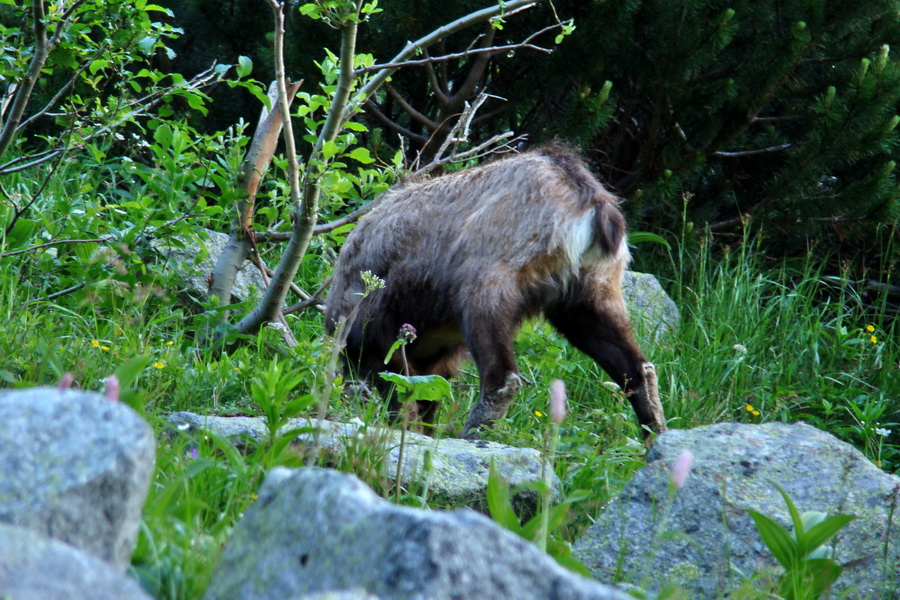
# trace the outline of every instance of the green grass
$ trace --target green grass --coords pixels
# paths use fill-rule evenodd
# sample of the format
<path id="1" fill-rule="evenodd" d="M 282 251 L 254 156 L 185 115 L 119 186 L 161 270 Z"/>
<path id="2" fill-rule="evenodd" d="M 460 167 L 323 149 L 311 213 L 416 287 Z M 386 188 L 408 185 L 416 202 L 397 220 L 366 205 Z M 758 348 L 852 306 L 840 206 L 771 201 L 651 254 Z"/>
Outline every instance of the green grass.
<path id="1" fill-rule="evenodd" d="M 723 421 L 759 422 L 804 420 L 857 446 L 890 473 L 900 468 L 900 416 L 894 402 L 900 395 L 898 325 L 884 314 L 884 305 L 866 306 L 847 281 L 826 277 L 816 261 L 764 263 L 750 242 L 718 256 L 703 243 L 691 257 L 677 249 L 658 270 L 677 274 L 662 280 L 682 311 L 681 329 L 657 343 L 639 330 L 642 348 L 659 370 L 661 393 L 671 428 L 687 428 Z M 273 331 L 231 353 L 199 346 L 193 336 L 198 320 L 160 291 L 172 285 L 165 275 L 131 261 L 124 273 L 96 258 L 85 268 L 83 256 L 97 257 L 98 245 L 53 258 L 57 267 L 37 285 L 25 285 L 50 259 L 43 252 L 4 259 L 0 277 L 0 377 L 7 386 L 53 385 L 66 372 L 74 373 L 77 386 L 101 391 L 105 377 L 136 357 L 147 357 L 148 365 L 135 379 L 131 403 L 162 433 L 165 414 L 180 410 L 226 414 L 260 414 L 251 383 L 279 361 L 282 382 L 295 377 L 297 386 L 283 391 L 287 400 L 326 396 L 329 418 L 382 422 L 384 409 L 377 403 L 360 405 L 341 396 L 338 382 L 325 391 L 331 345 L 323 336 L 320 318 L 312 313 L 289 319 L 300 345 L 287 350 Z M 244 456 L 221 439 L 203 439 L 195 449 L 186 440 L 160 436 L 157 470 L 144 515 L 133 569 L 156 598 L 199 599 L 231 529 L 252 501 L 265 472 L 275 464 L 300 465 L 304 457 L 275 444 Z M 571 411 L 562 427 L 555 468 L 566 496 L 590 489 L 591 499 L 575 503 L 564 535 L 573 542 L 601 507 L 620 490 L 644 460 L 640 434 L 629 405 L 620 392 L 604 384 L 609 378 L 540 320 L 525 325 L 516 343 L 519 368 L 529 381 L 506 418 L 484 437 L 510 444 L 543 448 L 549 429 L 547 385 L 557 377 L 567 384 Z M 444 433 L 459 431 L 477 392 L 477 378 L 470 363 L 439 416 Z M 371 479 L 384 453 L 383 439 L 356 445 L 338 468 L 357 473 L 387 497 L 391 495 L 391 482 Z M 88 284 L 81 290 L 50 301 L 41 298 L 80 277 Z M 888 438 L 877 434 L 876 428 L 894 430 Z"/>

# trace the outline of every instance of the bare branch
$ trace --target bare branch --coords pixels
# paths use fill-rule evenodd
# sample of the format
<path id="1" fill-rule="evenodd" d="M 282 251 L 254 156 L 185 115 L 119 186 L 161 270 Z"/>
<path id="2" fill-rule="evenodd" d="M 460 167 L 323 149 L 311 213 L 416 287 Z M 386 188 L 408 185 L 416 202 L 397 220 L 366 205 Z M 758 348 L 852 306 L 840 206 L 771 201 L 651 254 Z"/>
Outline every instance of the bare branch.
<path id="1" fill-rule="evenodd" d="M 360 89 L 359 94 L 363 99 L 367 99 L 381 87 L 399 67 L 398 65 L 405 62 L 418 51 L 422 50 L 431 46 L 459 31 L 477 23 L 486 21 L 502 13 L 508 15 L 519 10 L 529 8 L 542 2 L 545 0 L 510 0 L 502 5 L 498 4 L 469 14 L 437 29 L 413 42 L 408 42 L 404 48 L 382 69 Z"/>
<path id="2" fill-rule="evenodd" d="M 730 152 L 718 151 L 713 153 L 712 156 L 722 158 L 737 158 L 757 155 L 778 152 L 791 148 L 793 144 L 783 144 L 781 145 L 758 149 L 743 151 Z"/>
<path id="3" fill-rule="evenodd" d="M 374 101 L 370 98 L 366 103 L 368 110 L 372 112 L 375 116 L 394 132 L 423 145 L 427 142 L 428 138 L 416 133 L 397 123 L 384 113 L 382 111 Z"/>
<path id="4" fill-rule="evenodd" d="M 317 290 L 310 295 L 303 293 L 298 287 L 295 291 L 303 300 L 303 301 L 285 309 L 282 313 L 286 315 L 294 313 L 309 307 L 314 308 L 320 312 L 324 312 L 324 306 L 320 301 L 321 297 L 331 284 L 333 277 L 329 276 L 323 282 Z"/>
<path id="5" fill-rule="evenodd" d="M 25 304 L 30 304 L 49 301 L 76 291 L 83 288 L 86 284 L 82 282 L 68 288 L 52 293 L 48 295 L 43 298 L 37 299 L 33 299 Z"/>
<path id="6" fill-rule="evenodd" d="M 386 85 L 385 89 L 389 95 L 399 104 L 402 109 L 406 112 L 416 121 L 432 130 L 438 128 L 439 124 L 432 120 L 426 115 L 418 111 L 412 106 L 390 85 Z"/>
<path id="7" fill-rule="evenodd" d="M 362 68 L 356 71 L 357 75 L 388 69 L 397 69 L 402 67 L 427 65 L 459 59 L 475 55 L 492 55 L 498 53 L 521 49 L 529 49 L 544 53 L 551 54 L 553 50 L 526 42 L 473 49 L 468 49 L 464 51 L 433 57 L 393 62 Z M 553 26 L 540 31 L 544 31 L 558 27 Z"/>
<path id="8" fill-rule="evenodd" d="M 82 239 L 58 240 L 37 245 L 26 248 L 21 250 L 0 254 L 0 258 L 5 258 L 22 254 L 36 250 L 49 247 L 67 244 L 98 243 L 104 243 L 116 238 L 115 235 L 110 234 L 99 238 L 91 239 Z"/>

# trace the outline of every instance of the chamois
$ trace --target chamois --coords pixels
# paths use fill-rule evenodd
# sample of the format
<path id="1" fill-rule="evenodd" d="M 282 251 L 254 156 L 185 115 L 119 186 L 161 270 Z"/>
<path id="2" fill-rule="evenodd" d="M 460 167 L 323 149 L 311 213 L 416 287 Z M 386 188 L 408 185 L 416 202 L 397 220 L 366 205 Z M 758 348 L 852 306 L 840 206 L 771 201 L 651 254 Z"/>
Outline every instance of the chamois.
<path id="1" fill-rule="evenodd" d="M 345 320 L 344 364 L 388 397 L 392 414 L 402 410 L 389 385 L 377 375 L 383 371 L 454 376 L 467 351 L 473 356 L 480 378 L 480 395 L 460 435 L 475 438 L 481 428 L 504 416 L 522 382 L 513 355 L 513 337 L 524 319 L 541 314 L 577 348 L 595 360 L 626 393 L 646 434 L 665 431 L 665 418 L 658 396 L 655 370 L 636 347 L 621 289 L 621 277 L 630 258 L 619 200 L 604 188 L 572 151 L 556 143 L 525 153 L 425 181 L 394 186 L 348 236 L 336 263 L 332 285 L 326 304 L 326 327 L 331 334 Z M 406 366 L 397 352 L 386 366 L 383 361 L 404 324 L 411 324 L 419 335 L 406 349 Z M 385 286 L 362 299 L 364 270 L 383 279 Z M 433 423 L 437 403 L 419 403 L 416 418 L 427 424 Z"/>

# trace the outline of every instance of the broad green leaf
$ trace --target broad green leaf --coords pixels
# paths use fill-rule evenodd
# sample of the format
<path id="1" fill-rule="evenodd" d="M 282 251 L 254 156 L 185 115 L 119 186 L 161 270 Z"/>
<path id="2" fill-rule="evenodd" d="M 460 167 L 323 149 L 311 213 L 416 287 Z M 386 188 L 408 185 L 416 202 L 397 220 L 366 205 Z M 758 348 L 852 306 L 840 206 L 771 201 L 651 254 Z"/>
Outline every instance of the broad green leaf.
<path id="1" fill-rule="evenodd" d="M 328 160 L 335 156 L 339 150 L 338 145 L 333 141 L 326 141 L 323 145 L 322 150 L 322 154 L 324 159 Z"/>
<path id="2" fill-rule="evenodd" d="M 848 515 L 835 515 L 816 525 L 809 530 L 805 532 L 800 541 L 800 553 L 804 556 L 824 544 L 839 531 L 857 517 Z"/>
<path id="3" fill-rule="evenodd" d="M 250 74 L 252 70 L 252 60 L 248 57 L 241 54 L 238 58 L 238 63 L 236 66 L 236 71 L 238 76 L 242 78 Z"/>
<path id="4" fill-rule="evenodd" d="M 521 536 L 521 525 L 509 498 L 509 490 L 508 485 L 502 478 L 496 468 L 495 464 L 492 462 L 490 467 L 486 495 L 489 511 L 492 518 L 499 524 L 505 528 Z"/>
<path id="5" fill-rule="evenodd" d="M 115 370 L 114 374 L 118 379 L 121 389 L 123 390 L 131 386 L 138 375 L 145 370 L 153 358 L 149 355 L 141 355 L 124 362 Z"/>
<path id="6" fill-rule="evenodd" d="M 399 374 L 387 372 L 383 372 L 378 374 L 382 379 L 395 384 L 399 390 L 406 392 L 410 392 L 410 400 L 428 400 L 432 401 L 445 399 L 452 396 L 450 384 L 446 379 L 439 375 L 407 376 Z"/>
<path id="7" fill-rule="evenodd" d="M 763 514 L 748 509 L 747 511 L 753 519 L 761 538 L 776 559 L 785 569 L 789 570 L 796 567 L 798 560 L 796 542 L 783 526 Z"/>
<path id="8" fill-rule="evenodd" d="M 375 159 L 371 157 L 369 150 L 365 148 L 359 147 L 352 151 L 348 156 L 364 164 L 369 164 L 373 163 Z"/>

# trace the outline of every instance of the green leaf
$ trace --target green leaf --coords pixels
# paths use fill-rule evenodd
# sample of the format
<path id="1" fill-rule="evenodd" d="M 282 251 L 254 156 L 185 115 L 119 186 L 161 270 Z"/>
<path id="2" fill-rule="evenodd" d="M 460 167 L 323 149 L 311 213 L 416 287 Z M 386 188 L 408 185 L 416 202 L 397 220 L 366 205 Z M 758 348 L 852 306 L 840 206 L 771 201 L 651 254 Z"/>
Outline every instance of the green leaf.
<path id="1" fill-rule="evenodd" d="M 784 499 L 789 511 L 794 530 L 794 537 L 798 544 L 798 550 L 804 533 L 803 519 L 793 502 L 785 491 L 779 486 L 773 482 L 770 483 L 777 489 Z M 801 553 L 801 556 L 805 556 L 806 553 Z"/>
<path id="2" fill-rule="evenodd" d="M 510 501 L 508 484 L 503 480 L 492 461 L 490 467 L 486 495 L 490 515 L 499 525 L 521 536 L 521 527 L 519 519 Z"/>
<path id="3" fill-rule="evenodd" d="M 667 240 L 661 236 L 650 232 L 637 231 L 628 233 L 628 243 L 632 245 L 647 242 L 651 242 L 660 244 L 664 246 L 668 249 L 672 249 Z"/>
<path id="4" fill-rule="evenodd" d="M 837 562 L 831 559 L 813 559 L 806 561 L 806 571 L 812 574 L 812 597 L 817 598 L 822 597 L 829 588 L 835 583 L 842 573 L 843 569 Z"/>
<path id="5" fill-rule="evenodd" d="M 410 393 L 409 400 L 441 400 L 452 396 L 451 388 L 449 383 L 446 379 L 439 375 L 407 376 L 399 374 L 387 372 L 383 372 L 378 374 L 384 380 L 395 384 L 399 390 Z"/>
<path id="6" fill-rule="evenodd" d="M 141 355 L 124 362 L 114 371 L 114 375 L 118 378 L 119 383 L 122 390 L 131 386 L 138 375 L 145 370 L 153 358 L 149 355 Z"/>
<path id="7" fill-rule="evenodd" d="M 821 546 L 845 526 L 856 518 L 855 516 L 845 515 L 835 515 L 814 526 L 804 533 L 802 537 L 799 541 L 801 555 L 805 556 Z"/>
<path id="8" fill-rule="evenodd" d="M 238 58 L 238 63 L 236 66 L 236 71 L 238 76 L 242 78 L 248 76 L 252 71 L 252 60 L 248 57 L 241 54 Z"/>
<path id="9" fill-rule="evenodd" d="M 783 526 L 763 514 L 748 509 L 747 511 L 753 519 L 761 538 L 777 561 L 787 570 L 795 568 L 798 562 L 797 549 L 797 543 Z"/>
<path id="10" fill-rule="evenodd" d="M 324 142 L 322 149 L 322 154 L 325 159 L 328 160 L 335 156 L 339 150 L 337 143 L 332 140 Z"/>
<path id="11" fill-rule="evenodd" d="M 349 153 L 349 157 L 358 161 L 364 164 L 372 164 L 375 160 L 371 155 L 368 149 L 359 147 Z"/>

